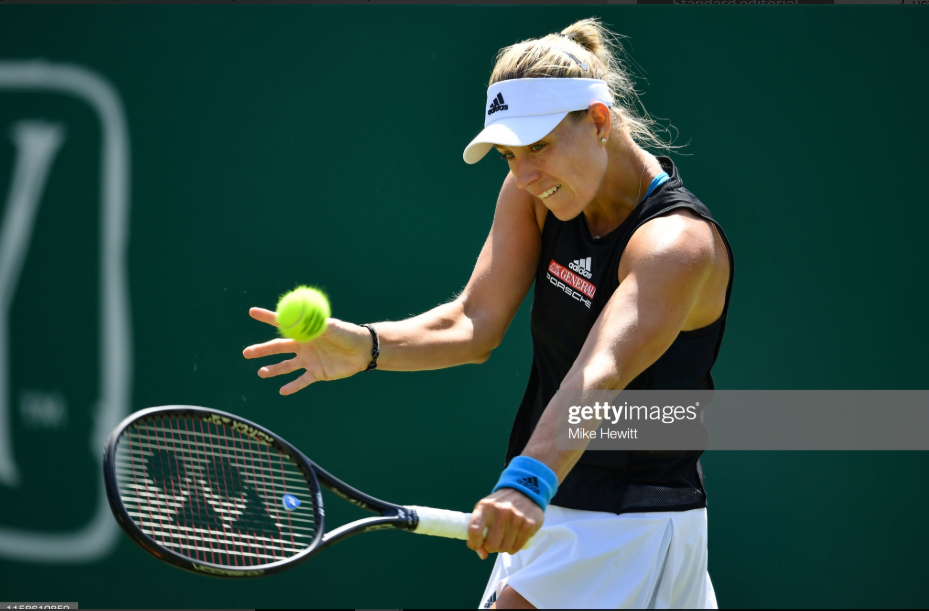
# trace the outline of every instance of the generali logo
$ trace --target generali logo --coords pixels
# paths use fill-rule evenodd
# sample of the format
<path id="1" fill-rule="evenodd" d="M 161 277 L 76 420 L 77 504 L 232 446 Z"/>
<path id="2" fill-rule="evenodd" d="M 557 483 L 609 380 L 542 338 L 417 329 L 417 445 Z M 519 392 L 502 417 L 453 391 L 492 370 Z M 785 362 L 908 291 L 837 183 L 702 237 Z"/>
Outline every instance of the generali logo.
<path id="1" fill-rule="evenodd" d="M 592 304 L 592 300 L 596 291 L 596 287 L 590 282 L 580 277 L 569 269 L 559 264 L 553 259 L 551 261 L 547 271 L 547 276 L 550 283 L 558 289 L 562 291 L 573 299 L 581 303 L 590 310 Z"/>

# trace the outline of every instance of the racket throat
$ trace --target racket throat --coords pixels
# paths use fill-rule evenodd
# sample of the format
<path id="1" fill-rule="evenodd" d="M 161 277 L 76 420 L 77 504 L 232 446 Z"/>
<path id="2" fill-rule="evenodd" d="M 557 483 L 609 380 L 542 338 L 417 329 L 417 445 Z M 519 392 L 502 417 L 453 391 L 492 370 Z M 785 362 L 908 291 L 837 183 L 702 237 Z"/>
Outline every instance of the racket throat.
<path id="1" fill-rule="evenodd" d="M 408 508 L 398 508 L 394 510 L 390 510 L 383 515 L 366 518 L 341 526 L 324 534 L 317 549 L 321 549 L 350 537 L 361 533 L 392 529 L 413 531 L 416 527 L 416 514 Z"/>

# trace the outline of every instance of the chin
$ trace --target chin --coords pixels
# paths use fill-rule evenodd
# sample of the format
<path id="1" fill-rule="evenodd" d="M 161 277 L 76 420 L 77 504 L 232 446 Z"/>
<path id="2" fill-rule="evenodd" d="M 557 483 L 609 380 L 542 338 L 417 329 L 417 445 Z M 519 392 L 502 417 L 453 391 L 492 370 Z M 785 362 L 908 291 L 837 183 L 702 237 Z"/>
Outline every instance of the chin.
<path id="1" fill-rule="evenodd" d="M 571 220 L 575 218 L 582 213 L 585 206 L 567 205 L 550 206 L 546 204 L 546 206 L 549 210 L 558 220 L 563 222 Z M 546 203 L 544 199 L 542 203 Z"/>

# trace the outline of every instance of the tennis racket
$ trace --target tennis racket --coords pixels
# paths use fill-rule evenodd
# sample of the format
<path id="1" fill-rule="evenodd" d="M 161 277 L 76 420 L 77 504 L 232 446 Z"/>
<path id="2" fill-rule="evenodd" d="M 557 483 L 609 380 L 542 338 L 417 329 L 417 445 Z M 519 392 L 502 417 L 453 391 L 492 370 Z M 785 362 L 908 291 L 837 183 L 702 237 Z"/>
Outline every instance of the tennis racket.
<path id="1" fill-rule="evenodd" d="M 190 406 L 168 406 L 145 409 L 126 418 L 109 436 L 104 453 L 104 479 L 109 504 L 119 524 L 134 542 L 162 561 L 195 573 L 231 578 L 260 577 L 291 568 L 333 544 L 360 533 L 385 529 L 394 529 L 447 538 L 466 539 L 471 514 L 425 507 L 396 505 L 373 498 L 335 478 L 273 432 L 237 416 L 217 410 Z M 326 531 L 321 487 L 376 515 Z"/>

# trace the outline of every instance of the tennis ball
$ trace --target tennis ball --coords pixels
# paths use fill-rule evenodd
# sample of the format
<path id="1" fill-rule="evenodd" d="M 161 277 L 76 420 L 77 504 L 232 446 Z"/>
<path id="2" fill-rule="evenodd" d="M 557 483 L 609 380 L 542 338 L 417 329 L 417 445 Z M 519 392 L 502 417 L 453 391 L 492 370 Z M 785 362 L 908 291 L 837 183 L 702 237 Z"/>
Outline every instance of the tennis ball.
<path id="1" fill-rule="evenodd" d="M 326 326 L 326 321 L 331 313 L 329 302 L 325 294 L 313 287 L 300 286 L 292 291 L 283 295 L 280 299 L 277 306 L 277 320 L 279 331 L 283 336 L 301 342 L 309 342 L 322 333 Z"/>

